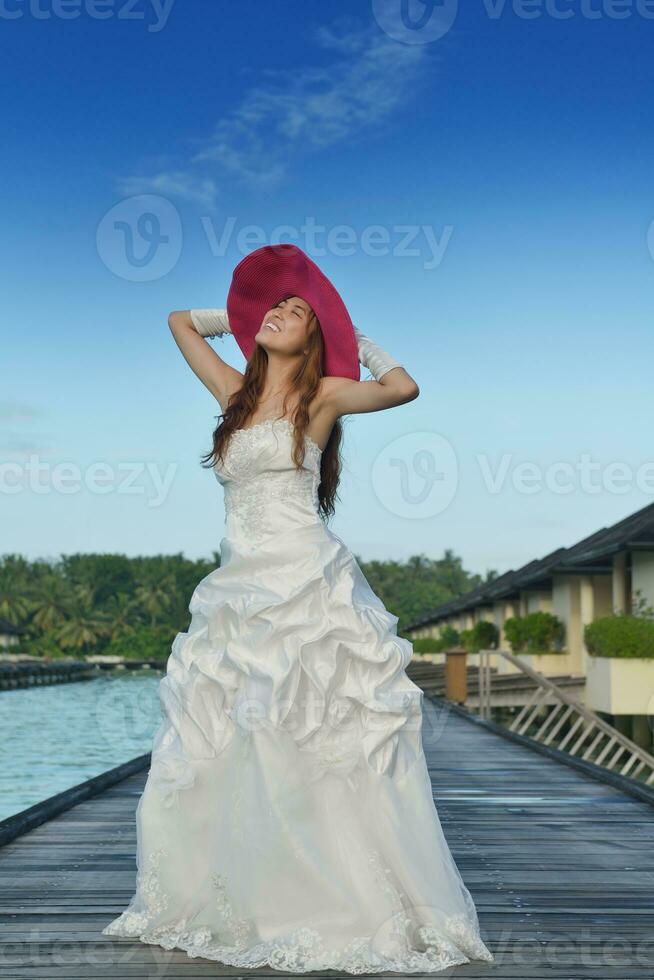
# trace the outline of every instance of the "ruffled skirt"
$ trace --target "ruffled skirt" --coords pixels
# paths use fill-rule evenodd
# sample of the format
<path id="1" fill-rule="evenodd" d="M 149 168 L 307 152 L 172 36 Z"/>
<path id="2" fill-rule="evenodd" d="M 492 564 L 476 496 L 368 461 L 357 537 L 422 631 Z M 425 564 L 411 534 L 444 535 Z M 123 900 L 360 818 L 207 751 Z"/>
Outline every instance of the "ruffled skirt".
<path id="1" fill-rule="evenodd" d="M 151 766 L 137 809 L 137 882 L 130 905 L 101 931 L 106 935 L 128 937 L 244 968 L 268 965 L 293 974 L 328 968 L 355 974 L 383 971 L 435 972 L 473 960 L 493 960 L 480 935 L 475 907 L 452 858 L 437 815 L 421 739 L 422 691 L 405 675 L 413 645 L 396 634 L 397 621 L 371 589 L 353 555 L 336 535 L 318 522 L 256 545 L 223 538 L 220 566 L 201 581 L 191 597 L 189 631 L 177 634 L 159 690 L 163 717 L 154 739 Z"/>

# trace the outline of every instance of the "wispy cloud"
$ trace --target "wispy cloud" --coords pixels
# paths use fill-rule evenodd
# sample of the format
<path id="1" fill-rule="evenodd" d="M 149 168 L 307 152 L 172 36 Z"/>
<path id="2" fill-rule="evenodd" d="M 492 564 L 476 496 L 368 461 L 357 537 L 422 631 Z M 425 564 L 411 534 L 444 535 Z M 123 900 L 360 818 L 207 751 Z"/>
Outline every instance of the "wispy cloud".
<path id="1" fill-rule="evenodd" d="M 2 400 L 0 403 L 0 422 L 9 423 L 31 421 L 42 416 L 42 410 L 35 406 L 28 403 L 10 400 Z"/>
<path id="2" fill-rule="evenodd" d="M 51 456 L 55 451 L 54 446 L 45 439 L 40 442 L 35 439 L 24 438 L 10 433 L 0 438 L 0 454 L 4 461 L 11 460 L 16 460 L 20 461 L 31 455 L 35 455 L 43 457 Z"/>
<path id="3" fill-rule="evenodd" d="M 152 193 L 179 198 L 195 202 L 207 207 L 211 207 L 215 204 L 217 188 L 212 178 L 201 177 L 184 171 L 160 172 L 151 176 L 131 176 L 117 178 L 119 192 L 127 196 Z"/>
<path id="4" fill-rule="evenodd" d="M 258 183 L 275 183 L 281 178 L 296 155 L 328 148 L 371 131 L 403 104 L 416 88 L 418 74 L 425 64 L 422 46 L 401 45 L 372 29 L 356 34 L 337 34 L 322 26 L 315 35 L 318 45 L 342 55 L 329 66 L 311 66 L 290 71 L 267 69 L 264 74 L 266 81 L 248 92 L 239 106 L 219 122 L 206 144 L 192 159 L 192 163 L 216 162 L 222 171 Z"/>
<path id="5" fill-rule="evenodd" d="M 124 178 L 121 186 L 125 193 L 156 192 L 180 196 L 206 205 L 214 202 L 217 193 L 216 178 L 236 179 L 257 187 L 269 187 L 279 183 L 297 157 L 325 150 L 348 141 L 365 139 L 412 98 L 421 86 L 422 76 L 429 64 L 429 45 L 405 45 L 395 42 L 373 25 L 353 27 L 350 19 L 335 27 L 320 26 L 311 34 L 316 45 L 334 56 L 331 63 L 286 69 L 263 68 L 260 82 L 247 91 L 239 104 L 218 121 L 210 135 L 193 141 L 196 150 L 185 165 L 172 172 L 163 171 L 152 177 Z M 200 169 L 211 167 L 211 176 L 198 176 Z"/>
<path id="6" fill-rule="evenodd" d="M 52 441 L 49 434 L 34 431 L 33 422 L 43 420 L 45 413 L 41 407 L 30 403 L 16 400 L 0 400 L 0 455 L 5 460 L 22 460 L 31 454 L 46 455 L 52 451 Z"/>

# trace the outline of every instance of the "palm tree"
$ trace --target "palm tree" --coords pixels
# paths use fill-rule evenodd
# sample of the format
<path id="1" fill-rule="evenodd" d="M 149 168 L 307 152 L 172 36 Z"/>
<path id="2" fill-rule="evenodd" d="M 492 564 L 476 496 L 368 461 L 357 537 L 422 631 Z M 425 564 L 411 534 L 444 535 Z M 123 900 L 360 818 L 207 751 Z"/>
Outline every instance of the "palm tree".
<path id="1" fill-rule="evenodd" d="M 4 619 L 15 626 L 20 626 L 24 624 L 28 618 L 30 609 L 29 603 L 26 597 L 20 594 L 10 586 L 2 584 L 0 587 L 0 618 Z"/>
<path id="2" fill-rule="evenodd" d="M 111 641 L 118 636 L 127 634 L 132 635 L 135 631 L 135 624 L 138 607 L 137 602 L 127 594 L 122 592 L 115 595 L 107 602 L 103 616 L 107 623 L 108 633 Z"/>
<path id="3" fill-rule="evenodd" d="M 173 578 L 167 577 L 159 583 L 140 583 L 135 592 L 135 600 L 139 607 L 150 616 L 150 625 L 154 628 L 158 617 L 164 613 L 171 605 L 171 594 L 174 588 Z"/>
<path id="4" fill-rule="evenodd" d="M 20 556 L 8 554 L 2 557 L 0 564 L 0 617 L 15 626 L 23 625 L 29 617 L 30 608 L 27 598 L 27 586 L 30 580 L 30 567 L 28 562 Z"/>
<path id="5" fill-rule="evenodd" d="M 65 622 L 57 630 L 57 638 L 63 649 L 76 649 L 87 655 L 97 644 L 99 640 L 108 634 L 107 618 L 94 607 L 94 590 L 88 585 L 79 585 L 74 588 L 67 610 Z"/>
<path id="6" fill-rule="evenodd" d="M 74 649 L 79 650 L 85 654 L 89 653 L 91 649 L 96 646 L 99 640 L 106 632 L 106 624 L 101 620 L 97 619 L 89 620 L 85 615 L 70 617 L 66 622 L 57 632 L 58 641 L 63 649 Z"/>
<path id="7" fill-rule="evenodd" d="M 70 592 L 60 577 L 53 574 L 44 579 L 35 590 L 34 596 L 30 600 L 29 604 L 32 612 L 32 623 L 41 631 L 47 631 L 55 629 L 64 623 L 70 603 Z"/>

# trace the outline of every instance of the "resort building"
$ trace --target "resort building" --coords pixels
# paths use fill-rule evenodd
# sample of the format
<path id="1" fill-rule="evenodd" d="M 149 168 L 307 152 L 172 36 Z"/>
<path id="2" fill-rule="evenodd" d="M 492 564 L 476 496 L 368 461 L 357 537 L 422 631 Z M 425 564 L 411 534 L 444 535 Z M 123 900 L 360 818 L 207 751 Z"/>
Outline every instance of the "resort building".
<path id="1" fill-rule="evenodd" d="M 17 627 L 5 620 L 0 618 L 0 651 L 9 652 L 11 648 L 18 645 L 24 632 L 21 628 Z"/>
<path id="2" fill-rule="evenodd" d="M 439 637 L 445 627 L 451 627 L 459 634 L 486 620 L 497 629 L 495 649 L 511 651 L 531 667 L 547 677 L 578 679 L 587 706 L 610 717 L 618 727 L 620 716 L 630 717 L 639 730 L 641 744 L 645 727 L 652 733 L 654 716 L 654 650 L 649 636 L 654 636 L 654 503 L 611 526 L 605 527 L 569 547 L 562 547 L 517 569 L 509 571 L 463 595 L 445 603 L 405 626 L 402 632 L 412 640 Z M 525 617 L 534 612 L 549 612 L 562 623 L 561 639 L 548 650 L 513 650 L 506 636 L 506 622 L 516 617 Z M 599 619 L 624 615 L 650 620 L 651 626 L 641 623 L 636 646 L 631 641 L 622 649 L 590 653 L 585 637 L 585 627 Z M 493 667 L 499 675 L 520 670 L 497 653 L 490 658 Z M 436 663 L 445 659 L 445 653 L 431 656 Z M 473 666 L 478 655 L 472 652 L 467 659 Z"/>

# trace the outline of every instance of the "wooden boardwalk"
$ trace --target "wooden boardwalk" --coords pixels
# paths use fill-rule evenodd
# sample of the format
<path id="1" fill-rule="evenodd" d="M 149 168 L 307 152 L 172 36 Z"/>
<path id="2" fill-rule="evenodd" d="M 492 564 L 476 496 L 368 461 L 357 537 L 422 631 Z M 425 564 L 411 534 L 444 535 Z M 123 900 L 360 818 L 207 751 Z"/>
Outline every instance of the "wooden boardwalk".
<path id="1" fill-rule="evenodd" d="M 477 905 L 483 935 L 496 957 L 494 964 L 473 963 L 430 976 L 480 978 L 626 980 L 654 977 L 654 807 L 477 725 L 439 703 L 424 699 L 424 743 L 439 814 L 454 857 Z M 147 775 L 143 770 L 25 834 L 0 849 L 2 952 L 0 959 L 0 977 L 15 980 L 78 978 L 180 978 L 222 976 L 284 976 L 273 969 L 246 971 L 144 944 L 101 936 L 101 928 L 125 907 L 134 890 L 135 858 L 134 810 Z"/>

